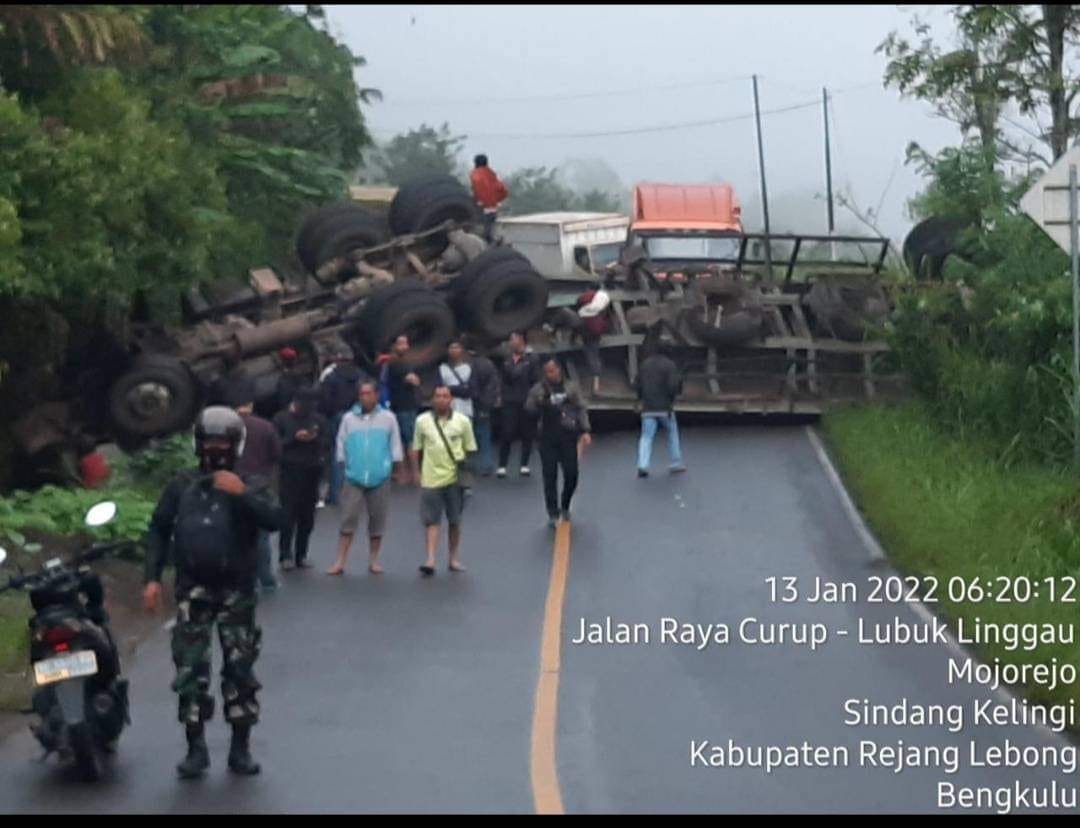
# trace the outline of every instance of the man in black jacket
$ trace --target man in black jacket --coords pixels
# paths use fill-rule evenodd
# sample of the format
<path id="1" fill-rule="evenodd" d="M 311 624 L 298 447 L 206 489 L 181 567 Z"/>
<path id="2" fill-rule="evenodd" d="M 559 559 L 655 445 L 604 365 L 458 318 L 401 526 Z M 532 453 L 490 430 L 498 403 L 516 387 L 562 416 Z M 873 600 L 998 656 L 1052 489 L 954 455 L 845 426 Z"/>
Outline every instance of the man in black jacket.
<path id="1" fill-rule="evenodd" d="M 501 384 L 499 374 L 494 364 L 488 357 L 474 352 L 475 342 L 466 338 L 465 345 L 470 354 L 469 363 L 472 371 L 471 382 L 473 386 L 473 423 L 474 433 L 478 446 L 478 451 L 475 456 L 476 472 L 482 476 L 490 476 L 495 468 L 492 438 L 492 414 L 501 403 Z"/>
<path id="2" fill-rule="evenodd" d="M 275 416 L 273 422 L 281 441 L 282 451 L 280 466 L 279 490 L 282 507 L 285 512 L 285 524 L 279 536 L 279 562 L 282 569 L 288 569 L 294 566 L 306 569 L 309 538 L 314 527 L 319 484 L 322 470 L 326 463 L 330 449 L 330 427 L 325 417 L 316 410 L 320 394 L 316 389 L 305 387 L 298 390 L 288 408 Z M 295 560 L 293 547 L 294 531 L 295 535 Z"/>
<path id="3" fill-rule="evenodd" d="M 240 416 L 226 407 L 209 407 L 201 413 L 195 424 L 196 452 L 201 463 L 198 472 L 182 471 L 166 488 L 152 516 L 146 540 L 144 605 L 151 612 L 160 606 L 162 572 L 171 553 L 176 569 L 177 621 L 172 633 L 172 653 L 177 672 L 173 687 L 179 698 L 179 721 L 185 725 L 189 751 L 177 769 L 182 778 L 200 777 L 210 764 L 204 733 L 204 722 L 212 717 L 215 700 L 210 691 L 212 628 L 216 622 L 223 652 L 222 687 L 226 720 L 234 727 L 228 761 L 230 771 L 245 775 L 257 774 L 261 768 L 250 755 L 249 734 L 260 713 L 256 693 L 261 687 L 251 670 L 260 650 L 261 631 L 255 623 L 258 530 L 277 531 L 282 525 L 282 511 L 276 504 L 248 489 L 243 479 L 232 471 L 243 449 L 246 432 Z"/>
<path id="4" fill-rule="evenodd" d="M 682 379 L 678 368 L 670 358 L 655 350 L 641 364 L 635 386 L 641 406 L 642 429 L 639 444 L 637 466 L 638 477 L 647 477 L 654 439 L 660 426 L 664 426 L 668 434 L 668 451 L 671 473 L 678 473 L 686 470 L 682 457 L 677 423 L 674 408 L 675 401 L 682 389 Z"/>
<path id="5" fill-rule="evenodd" d="M 502 403 L 500 429 L 500 452 L 497 476 L 503 479 L 506 475 L 512 444 L 520 439 L 522 445 L 520 474 L 527 477 L 530 473 L 529 460 L 532 452 L 533 436 L 532 418 L 525 412 L 525 404 L 531 389 L 540 379 L 538 361 L 533 353 L 527 351 L 524 332 L 513 332 L 508 341 L 509 353 L 504 360 L 500 372 L 502 383 Z"/>
<path id="6" fill-rule="evenodd" d="M 408 337 L 400 334 L 394 341 L 390 360 L 384 366 L 389 396 L 389 407 L 398 421 L 402 441 L 405 446 L 411 446 L 416 421 L 420 407 L 419 391 L 421 383 L 419 376 L 410 365 L 409 358 L 411 347 Z"/>

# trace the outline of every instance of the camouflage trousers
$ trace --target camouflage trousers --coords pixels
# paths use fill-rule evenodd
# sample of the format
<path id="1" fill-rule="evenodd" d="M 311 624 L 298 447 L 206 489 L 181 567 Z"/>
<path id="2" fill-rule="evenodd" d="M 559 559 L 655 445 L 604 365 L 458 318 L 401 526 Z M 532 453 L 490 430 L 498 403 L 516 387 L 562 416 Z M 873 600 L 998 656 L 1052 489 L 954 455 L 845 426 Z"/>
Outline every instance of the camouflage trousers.
<path id="1" fill-rule="evenodd" d="M 172 653 L 177 675 L 171 687 L 179 696 L 179 721 L 184 724 L 203 722 L 213 717 L 214 698 L 210 691 L 212 634 L 213 626 L 217 624 L 223 659 L 221 682 L 225 719 L 232 724 L 254 724 L 258 720 L 259 706 L 255 693 L 262 687 L 254 676 L 253 667 L 260 651 L 261 629 L 255 625 L 256 597 L 254 593 L 232 589 L 192 586 L 177 588 L 177 622 L 172 632 Z"/>

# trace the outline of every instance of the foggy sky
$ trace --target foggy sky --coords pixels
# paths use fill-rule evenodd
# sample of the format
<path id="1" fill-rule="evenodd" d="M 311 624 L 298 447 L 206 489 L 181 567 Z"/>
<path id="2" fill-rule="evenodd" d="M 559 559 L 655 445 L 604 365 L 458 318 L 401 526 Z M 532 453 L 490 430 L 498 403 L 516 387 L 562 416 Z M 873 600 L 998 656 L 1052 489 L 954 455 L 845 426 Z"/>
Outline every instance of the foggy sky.
<path id="1" fill-rule="evenodd" d="M 956 126 L 933 115 L 928 104 L 901 100 L 896 92 L 881 88 L 885 57 L 873 51 L 892 29 L 909 32 L 909 14 L 893 6 L 326 6 L 331 30 L 368 62 L 357 74 L 361 85 L 382 90 L 384 100 L 363 109 L 377 141 L 422 124 L 448 122 L 454 133 L 468 135 L 461 160 L 483 151 L 501 176 L 523 166 L 556 166 L 571 158 L 601 157 L 617 171 L 627 189 L 638 180 L 685 182 L 725 179 L 734 185 L 744 205 L 748 226 L 761 223 L 756 142 L 752 119 L 642 134 L 568 138 L 543 135 L 625 130 L 748 115 L 754 110 L 750 74 L 758 74 L 762 112 L 806 102 L 806 109 L 763 116 L 765 164 L 774 231 L 825 232 L 825 204 L 812 198 L 825 190 L 821 98 L 822 85 L 833 93 L 833 189 L 851 188 L 862 209 L 882 204 L 880 226 L 899 242 L 911 225 L 904 202 L 922 186 L 916 170 L 903 164 L 905 148 L 914 139 L 932 152 L 960 141 Z M 558 100 L 520 100 L 624 90 L 635 92 Z M 841 230 L 861 227 L 838 208 Z M 727 80 L 721 83 L 648 91 L 652 87 Z M 929 12 L 930 20 L 944 21 L 943 10 Z"/>

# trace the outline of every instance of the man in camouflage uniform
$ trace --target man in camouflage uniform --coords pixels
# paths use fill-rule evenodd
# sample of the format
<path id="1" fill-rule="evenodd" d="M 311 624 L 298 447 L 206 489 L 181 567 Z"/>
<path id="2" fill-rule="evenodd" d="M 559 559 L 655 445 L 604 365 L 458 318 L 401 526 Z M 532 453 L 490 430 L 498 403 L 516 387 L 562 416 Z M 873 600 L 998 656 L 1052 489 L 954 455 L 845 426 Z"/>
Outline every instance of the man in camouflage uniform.
<path id="1" fill-rule="evenodd" d="M 228 762 L 231 771 L 250 776 L 261 770 L 250 754 L 249 735 L 260 714 L 256 694 L 261 686 L 252 671 L 260 649 L 261 631 L 255 623 L 258 530 L 277 531 L 285 520 L 280 507 L 253 489 L 231 470 L 242 451 L 246 433 L 242 419 L 231 409 L 215 406 L 202 411 L 195 426 L 196 450 L 201 463 L 198 472 L 181 472 L 164 491 L 152 518 L 147 538 L 144 603 L 151 612 L 160 605 L 162 571 L 171 552 L 176 568 L 177 621 L 172 634 L 172 652 L 177 674 L 172 686 L 179 696 L 179 720 L 186 728 L 188 753 L 177 769 L 182 778 L 200 777 L 210 765 L 203 724 L 212 717 L 215 702 L 210 690 L 212 631 L 216 622 L 223 655 L 222 686 L 225 719 L 234 727 Z"/>

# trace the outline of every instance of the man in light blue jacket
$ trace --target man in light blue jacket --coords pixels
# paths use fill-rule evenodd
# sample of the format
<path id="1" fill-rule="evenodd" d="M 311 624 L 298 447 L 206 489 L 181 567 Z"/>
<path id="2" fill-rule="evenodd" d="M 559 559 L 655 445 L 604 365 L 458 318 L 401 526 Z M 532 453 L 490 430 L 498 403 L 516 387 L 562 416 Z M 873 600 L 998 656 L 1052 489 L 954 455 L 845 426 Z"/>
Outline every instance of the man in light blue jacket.
<path id="1" fill-rule="evenodd" d="M 368 534 L 370 542 L 369 571 L 375 575 L 383 572 L 378 560 L 388 509 L 390 479 L 394 464 L 403 463 L 404 454 L 398 422 L 393 413 L 379 406 L 377 384 L 369 381 L 359 385 L 359 401 L 343 417 L 336 439 L 336 460 L 344 466 L 345 482 L 341 495 L 341 526 L 337 560 L 326 574 L 339 575 L 344 573 L 350 547 L 365 504 L 368 512 Z"/>

